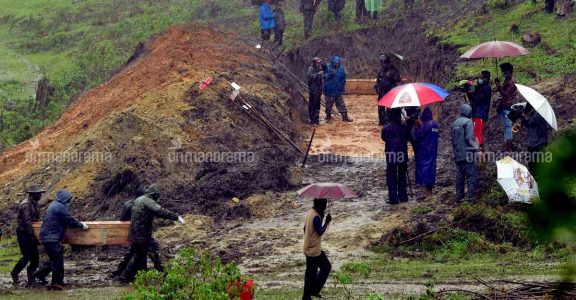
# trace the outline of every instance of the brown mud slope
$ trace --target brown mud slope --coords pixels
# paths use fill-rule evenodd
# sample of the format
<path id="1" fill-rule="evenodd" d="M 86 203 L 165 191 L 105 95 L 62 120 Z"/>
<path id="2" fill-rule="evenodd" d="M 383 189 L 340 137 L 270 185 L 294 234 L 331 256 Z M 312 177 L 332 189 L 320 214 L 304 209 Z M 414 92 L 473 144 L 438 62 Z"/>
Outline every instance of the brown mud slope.
<path id="1" fill-rule="evenodd" d="M 233 197 L 245 197 L 260 191 L 279 191 L 289 187 L 287 171 L 296 154 L 294 150 L 224 97 L 232 91 L 229 82 L 234 81 L 242 86 L 242 94 L 277 127 L 293 139 L 297 139 L 296 125 L 293 121 L 291 98 L 284 91 L 290 88 L 281 84 L 273 74 L 273 68 L 252 46 L 226 38 L 231 34 L 199 26 L 174 27 L 147 42 L 143 53 L 107 82 L 89 91 L 70 106 L 58 121 L 32 139 L 9 150 L 0 157 L 0 210 L 7 214 L 29 183 L 40 183 L 48 190 L 46 203 L 58 189 L 65 188 L 73 192 L 77 200 L 73 203 L 74 211 L 84 219 L 110 219 L 116 217 L 122 199 L 140 184 L 158 183 L 163 191 L 164 205 L 179 212 L 212 214 L 218 211 L 218 217 L 233 218 L 250 215 L 248 209 L 218 210 L 220 203 Z M 199 82 L 208 76 L 214 76 L 214 87 L 198 94 Z"/>

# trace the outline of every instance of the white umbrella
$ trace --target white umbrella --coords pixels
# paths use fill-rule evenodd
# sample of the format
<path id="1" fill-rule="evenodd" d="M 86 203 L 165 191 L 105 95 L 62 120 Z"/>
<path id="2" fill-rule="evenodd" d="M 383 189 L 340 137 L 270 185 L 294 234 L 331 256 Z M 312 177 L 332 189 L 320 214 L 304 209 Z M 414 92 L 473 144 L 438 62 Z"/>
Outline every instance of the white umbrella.
<path id="1" fill-rule="evenodd" d="M 546 98 L 532 88 L 518 84 L 516 84 L 517 89 L 527 101 L 531 104 L 535 111 L 539 113 L 550 125 L 553 128 L 557 131 L 558 129 L 556 117 L 554 112 L 550 104 Z"/>
<path id="2" fill-rule="evenodd" d="M 539 198 L 538 186 L 537 183 L 526 167 L 508 156 L 496 162 L 497 166 L 497 180 L 506 193 L 511 202 L 517 202 L 532 203 Z"/>

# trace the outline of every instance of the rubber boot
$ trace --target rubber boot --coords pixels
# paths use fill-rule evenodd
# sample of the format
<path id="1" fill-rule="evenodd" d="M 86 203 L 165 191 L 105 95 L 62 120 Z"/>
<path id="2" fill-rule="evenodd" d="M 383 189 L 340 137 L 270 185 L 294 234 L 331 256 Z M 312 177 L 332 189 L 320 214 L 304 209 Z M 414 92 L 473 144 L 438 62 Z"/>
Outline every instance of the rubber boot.
<path id="1" fill-rule="evenodd" d="M 353 122 L 353 119 L 349 118 L 347 114 L 347 113 L 343 114 L 342 115 L 342 121 L 345 122 Z"/>
<path id="2" fill-rule="evenodd" d="M 330 123 L 332 120 L 332 116 L 330 115 L 326 115 L 326 123 Z"/>
<path id="3" fill-rule="evenodd" d="M 38 284 L 36 280 L 33 276 L 29 276 L 28 279 L 26 286 L 28 288 L 32 287 L 36 287 Z"/>

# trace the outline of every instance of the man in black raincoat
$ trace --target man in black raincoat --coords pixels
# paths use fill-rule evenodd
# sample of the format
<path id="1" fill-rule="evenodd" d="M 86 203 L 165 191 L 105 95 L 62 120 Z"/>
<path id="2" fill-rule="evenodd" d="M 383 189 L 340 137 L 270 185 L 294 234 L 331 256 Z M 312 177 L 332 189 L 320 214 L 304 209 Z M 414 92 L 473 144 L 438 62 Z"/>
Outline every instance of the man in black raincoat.
<path id="1" fill-rule="evenodd" d="M 156 239 L 152 238 L 149 244 L 148 251 L 148 257 L 153 263 L 156 270 L 160 272 L 165 272 L 159 252 L 160 248 L 158 241 Z M 133 198 L 128 200 L 124 203 L 122 213 L 121 211 L 120 221 L 131 221 L 132 211 L 134 204 L 135 199 L 145 194 L 147 190 L 145 186 L 140 186 L 137 190 Z M 134 253 L 130 251 L 126 253 L 123 259 L 118 266 L 116 270 L 111 273 L 113 277 L 122 275 L 134 254 Z"/>
<path id="2" fill-rule="evenodd" d="M 132 210 L 129 238 L 131 245 L 130 252 L 133 253 L 133 259 L 129 262 L 121 279 L 123 281 L 133 281 L 138 271 L 146 269 L 146 263 L 149 245 L 152 241 L 153 221 L 155 217 L 173 220 L 177 220 L 184 225 L 183 218 L 172 212 L 161 207 L 157 202 L 161 195 L 159 187 L 155 183 L 147 189 L 146 194 L 135 199 Z"/>
<path id="3" fill-rule="evenodd" d="M 400 73 L 396 67 L 392 64 L 390 58 L 386 55 L 382 55 L 379 57 L 381 68 L 377 75 L 377 80 L 374 88 L 378 95 L 377 102 L 386 94 L 400 83 L 401 79 Z M 385 125 L 387 122 L 386 107 L 378 106 L 379 125 Z"/>
<path id="4" fill-rule="evenodd" d="M 32 223 L 39 221 L 40 213 L 39 202 L 45 190 L 37 185 L 32 185 L 27 189 L 28 197 L 19 204 L 17 219 L 18 225 L 16 232 L 18 242 L 22 255 L 22 256 L 11 272 L 11 276 L 14 284 L 18 284 L 19 280 L 18 277 L 20 272 L 28 265 L 27 272 L 27 286 L 31 287 L 35 285 L 36 281 L 33 275 L 39 264 L 39 257 L 38 246 L 40 243 L 35 236 Z"/>
<path id="5" fill-rule="evenodd" d="M 407 188 L 408 149 L 407 145 L 410 134 L 410 128 L 402 123 L 400 109 L 391 109 L 389 112 L 391 122 L 382 128 L 381 139 L 385 142 L 386 168 L 386 180 L 388 188 L 389 198 L 389 204 L 395 204 L 408 201 Z"/>

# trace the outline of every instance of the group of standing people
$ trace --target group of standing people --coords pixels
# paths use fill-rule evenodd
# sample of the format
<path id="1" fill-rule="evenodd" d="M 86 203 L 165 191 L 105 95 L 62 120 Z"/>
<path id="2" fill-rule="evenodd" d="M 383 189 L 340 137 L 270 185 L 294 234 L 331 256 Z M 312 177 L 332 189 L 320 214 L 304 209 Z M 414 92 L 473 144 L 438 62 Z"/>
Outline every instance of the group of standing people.
<path id="1" fill-rule="evenodd" d="M 283 7 L 283 0 L 264 0 L 259 6 L 260 27 L 261 33 L 261 38 L 263 43 L 267 43 L 270 39 L 273 31 L 274 35 L 274 47 L 278 46 L 282 46 L 283 42 L 284 31 L 286 27 L 286 23 L 285 18 Z"/>
<path id="2" fill-rule="evenodd" d="M 79 221 L 70 214 L 69 208 L 74 195 L 64 189 L 57 192 L 55 200 L 49 204 L 44 214 L 38 240 L 34 232 L 33 223 L 40 221 L 40 201 L 45 190 L 38 185 L 32 185 L 27 189 L 28 197 L 19 204 L 17 215 L 17 225 L 16 233 L 19 246 L 22 256 L 10 273 L 14 284 L 19 284 L 19 274 L 27 265 L 27 287 L 49 284 L 46 278 L 52 272 L 50 288 L 56 290 L 63 290 L 65 285 L 64 280 L 64 252 L 63 243 L 67 228 L 90 229 L 87 224 Z M 157 271 L 164 272 L 159 254 L 159 246 L 156 240 L 152 237 L 153 227 L 153 218 L 158 217 L 178 221 L 182 224 L 186 223 L 182 217 L 161 207 L 157 202 L 160 197 L 160 189 L 154 184 L 147 188 L 141 187 L 136 193 L 135 198 L 125 202 L 120 220 L 130 221 L 129 241 L 131 246 L 129 251 L 112 275 L 120 277 L 121 281 L 129 282 L 133 280 L 138 271 L 146 269 L 146 260 L 149 255 Z M 39 270 L 39 252 L 38 247 L 41 243 L 49 259 Z"/>
<path id="3" fill-rule="evenodd" d="M 348 116 L 348 112 L 343 97 L 346 87 L 346 72 L 345 68 L 342 64 L 342 58 L 336 55 L 331 58 L 329 65 L 327 64 L 319 57 L 312 58 L 312 64 L 308 69 L 307 74 L 309 94 L 308 110 L 309 112 L 310 123 L 314 125 L 320 125 L 320 119 L 321 97 L 323 93 L 326 99 L 325 108 L 326 122 L 330 122 L 332 118 L 334 103 L 338 111 L 341 115 L 344 122 L 351 122 L 354 120 Z"/>

